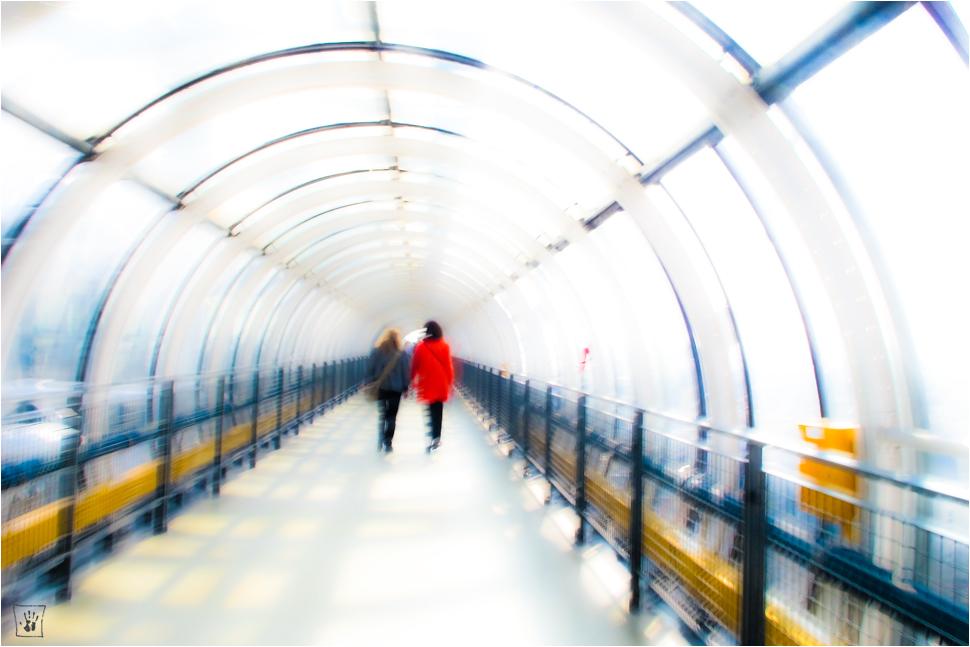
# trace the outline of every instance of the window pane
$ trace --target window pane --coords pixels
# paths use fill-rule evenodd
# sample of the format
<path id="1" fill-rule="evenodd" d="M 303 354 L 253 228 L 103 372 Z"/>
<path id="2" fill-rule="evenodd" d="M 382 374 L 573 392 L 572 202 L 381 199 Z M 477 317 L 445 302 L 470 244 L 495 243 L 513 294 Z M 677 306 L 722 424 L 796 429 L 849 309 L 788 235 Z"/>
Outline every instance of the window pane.
<path id="1" fill-rule="evenodd" d="M 0 115 L 0 149 L 2 158 L 0 202 L 0 225 L 5 239 L 12 225 L 17 224 L 77 160 L 81 156 L 77 151 L 3 111 Z"/>
<path id="2" fill-rule="evenodd" d="M 202 223 L 194 228 L 165 258 L 157 267 L 130 315 L 127 327 L 119 343 L 112 382 L 132 381 L 147 377 L 150 372 L 150 362 L 166 316 L 173 299 L 178 297 L 178 291 L 189 272 L 195 268 L 201 257 L 209 251 L 217 241 L 226 237 L 223 231 L 208 223 Z"/>
<path id="3" fill-rule="evenodd" d="M 200 355 L 203 349 L 203 343 L 207 336 L 217 311 L 233 281 L 258 255 L 258 250 L 248 250 L 235 258 L 221 274 L 211 287 L 195 314 L 179 353 L 176 374 L 181 375 L 193 374 L 202 370 Z M 220 245 L 228 244 L 225 240 Z"/>
<path id="4" fill-rule="evenodd" d="M 3 40 L 4 63 L 3 74 L 4 95 L 81 140 L 102 133 L 155 98 L 183 82 L 224 65 L 276 50 L 324 42 L 349 42 L 373 39 L 368 6 L 364 3 L 279 3 L 270 11 L 236 11 L 218 3 L 174 2 L 164 4 L 98 2 L 90 3 L 57 3 L 54 11 Z"/>
<path id="5" fill-rule="evenodd" d="M 686 215 L 709 255 L 727 295 L 745 354 L 751 388 L 754 424 L 761 431 L 781 434 L 794 442 L 799 437 L 798 424 L 816 420 L 819 414 L 817 392 L 811 356 L 799 310 L 783 267 L 757 215 L 741 190 L 716 154 L 706 147 L 665 176 L 662 183 Z"/>
<path id="6" fill-rule="evenodd" d="M 308 129 L 335 124 L 377 121 L 388 118 L 383 93 L 367 89 L 329 89 L 287 94 L 245 105 L 221 114 L 193 128 L 167 143 L 140 162 L 135 170 L 138 175 L 171 194 L 177 194 L 203 178 L 224 163 L 278 138 Z M 350 134 L 359 129 L 349 129 Z"/>
<path id="7" fill-rule="evenodd" d="M 966 153 L 970 140 L 966 115 L 970 113 L 970 89 L 966 70 L 957 53 L 921 5 L 915 6 L 806 82 L 793 95 L 852 188 L 888 264 L 911 329 L 926 392 L 929 430 L 952 439 L 966 439 L 970 376 L 965 369 L 970 349 L 965 330 L 969 312 L 963 288 L 969 270 L 965 246 L 968 234 L 967 204 L 970 167 Z"/>
<path id="8" fill-rule="evenodd" d="M 514 74 L 554 94 L 596 120 L 645 162 L 662 156 L 700 126 L 707 117 L 703 106 L 673 77 L 634 46 L 615 36 L 566 3 L 531 2 L 512 5 L 427 2 L 409 3 L 381 2 L 378 7 L 382 38 L 389 41 L 455 52 L 484 62 Z"/>
<path id="9" fill-rule="evenodd" d="M 649 399 L 639 403 L 646 407 L 692 418 L 698 414 L 698 398 L 695 366 L 688 333 L 680 306 L 664 270 L 643 234 L 627 214 L 621 212 L 614 215 L 592 233 L 592 238 L 600 240 L 609 251 L 606 257 L 615 267 L 615 272 L 624 295 L 631 305 L 639 333 L 648 353 L 648 365 L 635 367 L 635 379 L 647 381 L 651 386 Z"/>
<path id="10" fill-rule="evenodd" d="M 124 256 L 157 214 L 169 208 L 169 203 L 129 182 L 121 182 L 110 186 L 79 219 L 57 250 L 50 254 L 48 263 L 20 322 L 4 372 L 4 379 L 39 378 L 75 380 L 82 346 L 97 305 L 113 273 Z"/>

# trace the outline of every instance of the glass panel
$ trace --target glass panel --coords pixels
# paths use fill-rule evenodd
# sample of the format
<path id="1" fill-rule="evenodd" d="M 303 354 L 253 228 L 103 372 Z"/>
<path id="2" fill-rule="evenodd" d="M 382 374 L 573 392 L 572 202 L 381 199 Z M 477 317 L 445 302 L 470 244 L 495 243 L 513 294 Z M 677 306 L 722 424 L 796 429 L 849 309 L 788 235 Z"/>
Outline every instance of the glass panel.
<path id="1" fill-rule="evenodd" d="M 79 219 L 57 250 L 52 251 L 43 274 L 19 324 L 4 371 L 4 380 L 39 378 L 62 380 L 75 380 L 82 347 L 97 305 L 115 270 L 127 252 L 157 216 L 171 206 L 157 196 L 129 182 L 119 182 L 109 187 Z"/>
<path id="2" fill-rule="evenodd" d="M 170 194 L 177 194 L 199 181 L 223 164 L 278 138 L 308 129 L 335 124 L 351 124 L 357 122 L 375 122 L 388 118 L 384 93 L 375 90 L 346 88 L 308 91 L 283 95 L 245 105 L 220 114 L 171 140 L 142 160 L 134 169 L 137 174 Z M 344 129 L 347 135 L 361 134 L 361 128 Z"/>
<path id="3" fill-rule="evenodd" d="M 549 367 L 536 367 L 543 371 L 529 376 L 552 381 L 560 380 L 565 371 L 564 364 L 568 361 L 566 355 L 577 345 L 573 342 L 571 331 L 566 329 L 561 315 L 556 306 L 557 302 L 555 292 L 549 289 L 541 274 L 544 270 L 540 267 L 516 283 L 526 300 L 536 311 L 536 319 L 541 322 L 542 328 L 536 335 L 546 346 L 546 353 L 550 362 Z"/>
<path id="4" fill-rule="evenodd" d="M 316 208 L 289 218 L 271 229 L 264 235 L 256 239 L 255 246 L 264 248 L 265 253 L 272 253 L 289 245 L 302 243 L 296 251 L 311 246 L 315 240 L 334 234 L 334 220 L 381 211 L 395 211 L 398 204 L 392 201 L 368 201 L 362 203 L 349 205 L 323 211 Z M 293 258 L 291 254 L 284 262 Z"/>
<path id="5" fill-rule="evenodd" d="M 558 372 L 550 378 L 563 386 L 593 390 L 597 387 L 593 377 L 592 369 L 581 376 L 579 370 L 580 363 L 584 357 L 584 348 L 592 348 L 595 337 L 586 310 L 580 302 L 574 286 L 570 284 L 559 267 L 545 267 L 555 263 L 547 263 L 536 268 L 530 275 L 552 303 L 556 311 L 558 321 L 564 331 L 562 337 L 568 342 L 558 351 L 559 361 Z"/>
<path id="6" fill-rule="evenodd" d="M 211 224 L 202 223 L 191 230 L 157 267 L 130 315 L 127 327 L 119 343 L 112 382 L 132 381 L 147 377 L 150 372 L 150 364 L 161 329 L 173 300 L 179 296 L 178 291 L 189 273 L 194 270 L 203 256 L 220 240 L 225 238 L 224 232 Z"/>
<path id="7" fill-rule="evenodd" d="M 540 134 L 531 127 L 505 115 L 444 97 L 409 91 L 393 91 L 388 93 L 394 118 L 408 123 L 430 126 L 458 133 L 503 152 L 503 167 L 511 160 L 532 170 L 524 177 L 528 181 L 534 174 L 541 173 L 543 181 L 554 185 L 558 192 L 570 196 L 571 203 L 576 203 L 587 209 L 600 208 L 609 194 L 609 188 L 589 170 L 588 166 L 564 147 Z"/>
<path id="8" fill-rule="evenodd" d="M 202 370 L 201 354 L 203 350 L 203 343 L 209 332 L 217 312 L 234 280 L 259 254 L 257 250 L 246 250 L 232 261 L 213 284 L 195 314 L 179 353 L 177 374 L 182 375 L 193 374 Z M 218 245 L 228 244 L 227 239 Z M 214 255 L 217 250 L 213 250 L 209 257 Z"/>
<path id="9" fill-rule="evenodd" d="M 570 195 L 571 191 L 570 187 L 560 187 L 552 180 L 546 178 L 542 166 L 534 168 L 527 165 L 525 161 L 510 156 L 505 151 L 495 148 L 490 141 L 479 141 L 466 137 L 443 133 L 430 128 L 406 127 L 394 128 L 394 136 L 428 142 L 462 151 L 495 165 L 527 182 L 536 191 L 563 209 L 570 207 L 574 202 Z M 407 169 L 453 179 L 460 179 L 462 169 L 453 165 L 444 165 L 431 160 L 407 157 L 402 159 L 402 170 Z"/>
<path id="10" fill-rule="evenodd" d="M 733 340 L 737 337 L 733 326 L 729 306 L 718 276 L 707 253 L 687 219 L 666 190 L 658 185 L 651 185 L 645 191 L 648 198 L 657 207 L 665 222 L 677 237 L 693 267 L 703 288 L 703 295 L 685 294 L 680 296 L 685 300 L 701 298 L 708 301 L 723 340 Z M 746 409 L 744 399 L 746 390 L 740 346 L 736 343 L 725 341 L 726 347 L 716 350 L 728 355 L 733 386 L 730 392 L 735 395 L 734 408 L 738 419 Z M 706 400 L 717 395 L 713 389 L 722 388 L 706 381 L 704 385 Z M 703 378 L 706 358 L 704 348 L 698 348 Z M 708 380 L 724 378 L 716 376 L 706 376 Z M 685 307 L 690 311 L 688 302 Z M 708 416 L 713 415 L 709 409 Z"/>
<path id="11" fill-rule="evenodd" d="M 284 272 L 277 272 L 262 292 L 246 310 L 247 314 L 240 338 L 236 349 L 234 363 L 235 367 L 242 367 L 255 366 L 259 346 L 269 318 L 280 303 L 285 294 L 279 291 L 280 284 L 284 279 L 288 278 Z"/>
<path id="12" fill-rule="evenodd" d="M 815 360 L 825 404 L 827 417 L 847 426 L 855 425 L 858 418 L 858 409 L 845 342 L 816 262 L 801 233 L 790 217 L 785 206 L 778 200 L 774 189 L 755 163 L 732 137 L 726 137 L 716 148 L 728 162 L 732 172 L 742 185 L 749 199 L 754 205 L 765 226 L 769 228 L 770 237 L 783 257 L 802 304 L 802 315 L 811 328 L 816 352 Z M 799 140 L 791 142 L 796 151 L 802 150 L 806 145 Z M 813 174 L 817 181 L 823 178 L 818 174 Z"/>
<path id="13" fill-rule="evenodd" d="M 499 306 L 508 318 L 511 325 L 516 342 L 519 360 L 518 362 L 513 361 L 509 362 L 505 368 L 510 372 L 521 374 L 527 374 L 528 368 L 526 349 L 523 339 L 524 334 L 523 329 L 524 318 L 517 314 L 510 298 L 506 294 L 502 293 L 494 296 L 494 300 Z"/>
<path id="14" fill-rule="evenodd" d="M 702 105 L 675 79 L 635 47 L 600 26 L 569 4 L 529 3 L 515 5 L 513 13 L 485 4 L 419 2 L 411 3 L 379 2 L 378 7 L 382 39 L 458 53 L 484 62 L 516 75 L 568 102 L 584 113 L 593 117 L 645 162 L 662 157 L 708 119 Z"/>
<path id="15" fill-rule="evenodd" d="M 614 289 L 611 276 L 605 274 L 593 261 L 591 251 L 578 245 L 571 245 L 553 258 L 563 270 L 567 278 L 580 295 L 584 309 L 591 322 L 594 336 L 584 348 L 589 348 L 589 357 L 583 351 L 573 361 L 581 380 L 582 390 L 604 396 L 620 398 L 628 401 L 633 399 L 632 380 L 632 371 L 629 365 L 629 353 L 625 351 L 629 347 L 628 328 L 625 324 L 625 310 L 619 306 L 619 297 Z M 592 384 L 593 368 L 597 363 L 604 382 Z M 584 370 L 579 369 L 585 360 Z"/>
<path id="16" fill-rule="evenodd" d="M 970 90 L 966 68 L 951 45 L 922 6 L 918 4 L 803 84 L 793 95 L 850 184 L 888 264 L 912 332 L 927 397 L 929 430 L 934 434 L 965 443 L 970 376 L 965 369 L 970 351 L 965 326 L 970 310 L 958 288 L 969 274 L 965 244 L 968 234 L 966 179 L 970 174 L 966 153 L 970 139 L 966 115 L 970 113 Z"/>
<path id="17" fill-rule="evenodd" d="M 247 321 L 256 303 L 270 284 L 281 276 L 282 271 L 272 260 L 265 257 L 256 257 L 235 281 L 223 302 L 222 307 L 212 328 L 206 350 L 205 363 L 207 370 L 222 370 L 234 367 L 235 352 Z M 259 277 L 255 284 L 251 279 L 258 273 Z M 274 267 L 270 271 L 266 271 L 267 263 Z"/>
<path id="18" fill-rule="evenodd" d="M 649 362 L 644 366 L 635 367 L 634 380 L 646 380 L 651 386 L 651 398 L 639 403 L 646 407 L 692 418 L 698 414 L 699 409 L 695 367 L 688 333 L 681 309 L 666 273 L 643 234 L 627 214 L 620 212 L 612 216 L 591 234 L 591 238 L 603 245 L 607 260 L 614 265 L 614 272 L 624 296 L 630 304 L 638 330 L 647 349 Z"/>
<path id="19" fill-rule="evenodd" d="M 0 157 L 2 157 L 0 203 L 0 224 L 4 237 L 8 235 L 11 226 L 19 223 L 26 213 L 38 203 L 76 161 L 81 156 L 76 150 L 45 134 L 5 112 L 0 112 Z"/>
<path id="20" fill-rule="evenodd" d="M 366 3 L 283 3 L 268 11 L 237 11 L 216 3 L 106 3 L 57 3 L 56 9 L 3 38 L 3 94 L 32 112 L 81 140 L 101 133 L 176 85 L 219 67 L 257 55 L 293 47 L 325 42 L 348 42 L 372 40 L 370 10 Z"/>
<path id="21" fill-rule="evenodd" d="M 797 425 L 815 421 L 819 415 L 817 392 L 811 356 L 799 310 L 783 267 L 760 221 L 745 196 L 719 158 L 711 149 L 705 148 L 665 176 L 662 183 L 686 215 L 713 262 L 730 303 L 745 355 L 751 387 L 754 424 L 759 430 L 797 441 L 800 437 Z"/>
<path id="22" fill-rule="evenodd" d="M 695 0 L 691 3 L 708 17 L 730 36 L 762 66 L 768 66 L 776 62 L 825 23 L 849 3 L 841 1 L 823 0 L 814 2 L 782 3 L 765 0 L 746 0 L 742 2 L 725 3 L 714 0 Z"/>
<path id="23" fill-rule="evenodd" d="M 240 233 L 276 210 L 293 201 L 301 199 L 308 195 L 337 186 L 367 180 L 367 174 L 341 175 L 361 169 L 389 169 L 393 163 L 393 158 L 382 156 L 366 156 L 350 156 L 327 160 L 320 160 L 309 166 L 314 167 L 290 171 L 277 175 L 266 176 L 256 183 L 236 193 L 231 199 L 220 205 L 208 215 L 215 223 L 236 233 Z M 320 201 L 320 210 L 342 206 L 348 202 L 345 197 L 329 204 Z M 322 182 L 315 182 L 302 187 L 301 178 L 306 182 L 321 178 L 327 178 Z M 375 198 L 372 194 L 361 198 Z"/>

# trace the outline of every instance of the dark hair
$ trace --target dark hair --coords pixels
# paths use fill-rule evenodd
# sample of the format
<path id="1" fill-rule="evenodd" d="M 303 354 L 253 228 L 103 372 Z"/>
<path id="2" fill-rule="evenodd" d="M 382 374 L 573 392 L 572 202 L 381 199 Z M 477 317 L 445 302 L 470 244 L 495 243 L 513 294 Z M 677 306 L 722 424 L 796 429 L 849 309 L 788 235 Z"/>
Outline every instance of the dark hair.
<path id="1" fill-rule="evenodd" d="M 426 322 L 425 326 L 426 330 L 426 338 L 433 339 L 442 339 L 443 333 L 441 326 L 434 320 Z"/>

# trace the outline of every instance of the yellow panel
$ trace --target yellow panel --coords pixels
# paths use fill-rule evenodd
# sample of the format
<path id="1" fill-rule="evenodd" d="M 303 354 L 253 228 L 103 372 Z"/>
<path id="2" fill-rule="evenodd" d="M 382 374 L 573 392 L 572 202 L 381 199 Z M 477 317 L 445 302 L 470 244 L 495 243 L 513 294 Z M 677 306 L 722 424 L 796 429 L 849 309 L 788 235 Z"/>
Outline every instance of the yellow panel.
<path id="1" fill-rule="evenodd" d="M 31 511 L 9 521 L 3 525 L 2 545 L 0 547 L 2 554 L 2 569 L 24 558 L 37 553 L 67 533 L 67 509 L 70 504 L 69 499 L 62 499 Z"/>
<path id="2" fill-rule="evenodd" d="M 680 545 L 676 532 L 650 511 L 644 510 L 644 552 L 655 563 L 673 571 L 685 589 L 722 623 L 737 633 L 740 626 L 741 592 L 739 573 L 735 567 L 718 556 L 699 548 L 686 552 Z"/>
<path id="3" fill-rule="evenodd" d="M 184 451 L 179 453 L 173 457 L 171 477 L 172 482 L 176 482 L 184 476 L 190 475 L 202 467 L 207 465 L 211 465 L 214 459 L 215 452 L 214 447 L 214 441 L 209 441 L 189 450 Z"/>
<path id="4" fill-rule="evenodd" d="M 156 460 L 129 470 L 121 478 L 114 480 L 99 487 L 81 492 L 78 498 L 78 505 L 75 526 L 77 531 L 102 519 L 136 501 L 155 492 L 161 469 L 160 462 Z"/>
<path id="5" fill-rule="evenodd" d="M 80 530 L 155 492 L 162 468 L 160 461 L 156 460 L 128 471 L 120 477 L 94 489 L 83 491 L 79 494 L 75 522 L 75 530 Z M 33 510 L 4 524 L 2 539 L 2 568 L 39 552 L 67 533 L 67 509 L 71 501 L 64 499 Z M 173 483 L 212 462 L 214 458 L 214 442 L 211 441 L 173 456 L 171 476 Z M 223 454 L 227 453 L 249 444 L 251 437 L 251 423 L 245 423 L 231 428 L 223 437 Z M 258 419 L 257 432 L 261 436 L 276 430 L 276 410 Z M 296 418 L 295 402 L 282 407 L 282 420 L 284 424 Z"/>
<path id="6" fill-rule="evenodd" d="M 818 446 L 820 450 L 844 452 L 856 456 L 856 437 L 861 431 L 857 428 L 840 426 L 836 427 L 830 425 L 829 421 L 823 419 L 815 424 L 800 424 L 799 428 L 804 439 L 808 442 Z"/>
<path id="7" fill-rule="evenodd" d="M 790 618 L 777 606 L 771 605 L 766 610 L 765 640 L 767 645 L 791 645 L 813 647 L 823 645 L 813 635 L 803 628 L 794 620 Z"/>

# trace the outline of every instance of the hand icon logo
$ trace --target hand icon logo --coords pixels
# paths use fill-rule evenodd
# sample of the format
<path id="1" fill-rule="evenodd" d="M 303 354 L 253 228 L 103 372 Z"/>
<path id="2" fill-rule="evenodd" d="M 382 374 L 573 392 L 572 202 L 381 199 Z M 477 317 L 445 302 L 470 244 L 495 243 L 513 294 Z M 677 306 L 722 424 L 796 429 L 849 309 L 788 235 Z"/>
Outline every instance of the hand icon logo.
<path id="1" fill-rule="evenodd" d="M 24 626 L 24 632 L 32 632 L 36 630 L 37 614 L 32 611 L 27 611 L 24 616 L 25 620 L 20 624 Z"/>
<path id="2" fill-rule="evenodd" d="M 16 635 L 20 637 L 43 637 L 43 618 L 46 605 L 14 605 L 14 611 L 16 623 Z"/>

